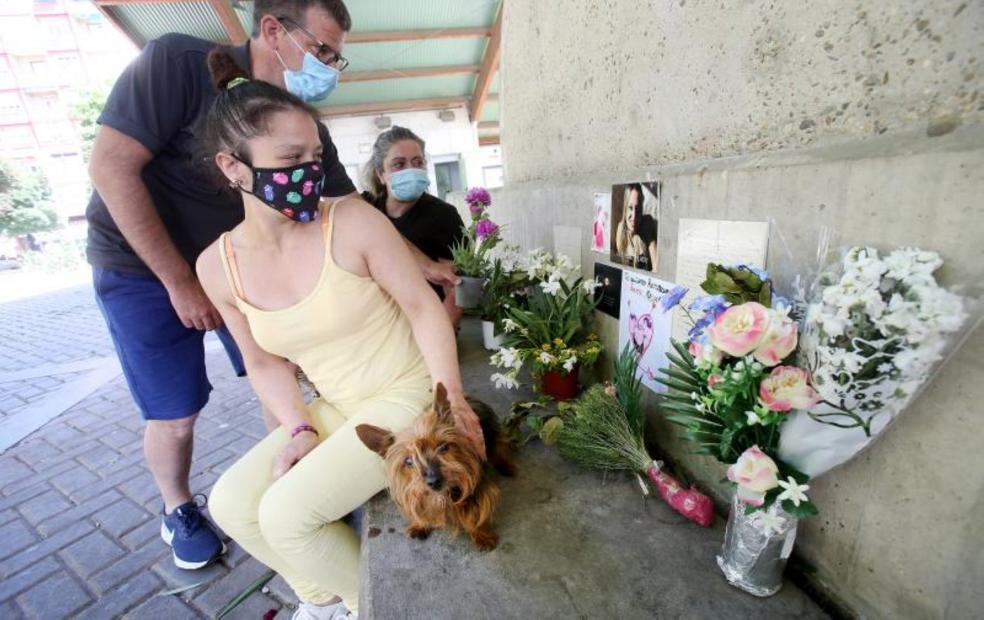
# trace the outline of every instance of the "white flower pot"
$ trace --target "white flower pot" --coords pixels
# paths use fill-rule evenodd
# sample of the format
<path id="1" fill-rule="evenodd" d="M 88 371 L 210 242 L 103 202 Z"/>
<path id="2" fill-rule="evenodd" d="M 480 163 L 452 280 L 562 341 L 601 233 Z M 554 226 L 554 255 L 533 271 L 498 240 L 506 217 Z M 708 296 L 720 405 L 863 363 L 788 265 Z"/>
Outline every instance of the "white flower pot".
<path id="1" fill-rule="evenodd" d="M 494 322 L 482 320 L 482 324 L 483 342 L 486 349 L 491 351 L 495 351 L 501 348 L 504 337 L 503 334 L 495 335 L 494 330 L 495 326 Z"/>

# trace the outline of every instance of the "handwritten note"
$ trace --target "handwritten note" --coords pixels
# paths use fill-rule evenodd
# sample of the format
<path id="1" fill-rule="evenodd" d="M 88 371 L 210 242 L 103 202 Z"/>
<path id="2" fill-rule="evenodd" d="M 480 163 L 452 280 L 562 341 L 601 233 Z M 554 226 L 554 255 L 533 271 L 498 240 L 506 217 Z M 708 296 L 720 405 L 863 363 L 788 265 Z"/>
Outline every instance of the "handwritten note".
<path id="1" fill-rule="evenodd" d="M 681 218 L 679 222 L 676 282 L 691 289 L 680 305 L 686 306 L 696 297 L 704 294 L 700 287 L 706 275 L 706 266 L 710 262 L 728 265 L 741 264 L 765 268 L 770 224 L 763 222 L 710 220 Z M 690 326 L 685 313 L 677 311 L 673 323 L 673 337 L 678 340 L 685 340 Z"/>
<path id="2" fill-rule="evenodd" d="M 642 273 L 624 270 L 622 274 L 621 301 L 619 329 L 619 351 L 623 350 L 626 344 L 630 344 L 635 355 L 638 366 L 637 375 L 645 386 L 655 392 L 666 392 L 666 387 L 656 382 L 657 377 L 663 376 L 657 371 L 668 366 L 666 354 L 670 346 L 670 333 L 672 325 L 672 312 L 664 313 L 658 303 L 675 285 Z"/>

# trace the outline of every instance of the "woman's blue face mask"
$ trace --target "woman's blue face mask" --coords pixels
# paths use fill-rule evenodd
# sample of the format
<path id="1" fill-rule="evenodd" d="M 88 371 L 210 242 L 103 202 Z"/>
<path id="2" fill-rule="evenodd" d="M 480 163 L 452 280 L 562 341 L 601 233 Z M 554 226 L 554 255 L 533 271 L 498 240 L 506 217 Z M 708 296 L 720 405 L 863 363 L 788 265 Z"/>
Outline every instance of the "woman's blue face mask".
<path id="1" fill-rule="evenodd" d="M 389 187 L 394 197 L 398 200 L 405 202 L 412 202 L 418 200 L 430 184 L 429 178 L 426 170 L 418 168 L 408 168 L 391 174 L 389 178 Z"/>

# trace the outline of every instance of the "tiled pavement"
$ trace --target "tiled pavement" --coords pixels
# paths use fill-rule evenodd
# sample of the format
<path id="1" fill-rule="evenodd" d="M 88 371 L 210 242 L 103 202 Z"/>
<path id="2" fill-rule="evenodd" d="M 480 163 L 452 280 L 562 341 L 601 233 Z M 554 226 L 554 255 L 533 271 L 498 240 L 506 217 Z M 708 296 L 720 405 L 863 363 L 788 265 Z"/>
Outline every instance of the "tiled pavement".
<path id="1" fill-rule="evenodd" d="M 143 459 L 141 444 L 142 423 L 121 376 L 117 376 L 0 455 L 0 618 L 187 618 L 210 617 L 266 570 L 233 545 L 224 561 L 201 571 L 181 571 L 173 566 L 169 551 L 159 538 L 159 498 Z M 89 287 L 83 287 L 0 305 L 0 422 L 54 399 L 92 371 L 90 367 L 113 358 L 113 348 Z M 207 493 L 221 472 L 264 434 L 259 409 L 246 380 L 235 377 L 221 349 L 212 349 L 206 358 L 214 392 L 197 425 L 192 491 Z M 256 593 L 228 618 L 255 618 L 293 601 L 284 583 L 278 578 L 267 593 Z M 161 593 L 197 582 L 199 587 L 176 594 Z M 286 608 L 277 617 L 289 616 Z"/>

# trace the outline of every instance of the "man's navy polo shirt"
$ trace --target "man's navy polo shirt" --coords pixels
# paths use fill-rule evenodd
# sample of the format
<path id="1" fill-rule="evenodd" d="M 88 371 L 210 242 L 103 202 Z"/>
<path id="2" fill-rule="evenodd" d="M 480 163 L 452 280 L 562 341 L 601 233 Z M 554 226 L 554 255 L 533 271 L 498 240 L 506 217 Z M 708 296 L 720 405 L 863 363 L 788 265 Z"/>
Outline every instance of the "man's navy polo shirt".
<path id="1" fill-rule="evenodd" d="M 207 69 L 207 55 L 217 44 L 181 34 L 169 34 L 148 43 L 140 55 L 121 75 L 114 86 L 98 121 L 138 141 L 154 155 L 142 174 L 158 213 L 179 251 L 193 265 L 199 254 L 221 234 L 237 225 L 244 217 L 241 195 L 222 188 L 211 172 L 214 165 L 201 144 L 206 117 L 216 95 Z M 101 197 L 94 190 L 86 211 L 88 224 L 87 255 L 90 264 L 104 269 L 150 275 L 150 271 L 129 245 L 113 221 Z M 326 176 L 323 192 L 324 196 L 342 196 L 354 192 L 355 188 L 338 159 L 338 153 L 324 125 L 318 124 L 324 148 L 323 166 Z M 231 49 L 237 63 L 250 74 L 248 43 Z"/>

